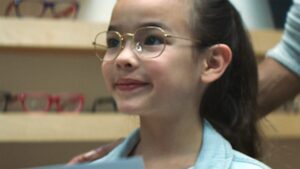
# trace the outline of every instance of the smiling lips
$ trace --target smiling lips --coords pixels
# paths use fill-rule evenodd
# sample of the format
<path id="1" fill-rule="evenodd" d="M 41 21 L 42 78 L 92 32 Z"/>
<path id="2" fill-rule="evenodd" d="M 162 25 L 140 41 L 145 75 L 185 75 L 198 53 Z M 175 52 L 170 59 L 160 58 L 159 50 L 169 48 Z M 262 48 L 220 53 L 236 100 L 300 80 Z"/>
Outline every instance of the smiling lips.
<path id="1" fill-rule="evenodd" d="M 135 90 L 139 88 L 145 87 L 145 86 L 149 85 L 149 83 L 133 79 L 121 79 L 117 81 L 114 85 L 115 88 L 120 91 L 131 91 Z"/>

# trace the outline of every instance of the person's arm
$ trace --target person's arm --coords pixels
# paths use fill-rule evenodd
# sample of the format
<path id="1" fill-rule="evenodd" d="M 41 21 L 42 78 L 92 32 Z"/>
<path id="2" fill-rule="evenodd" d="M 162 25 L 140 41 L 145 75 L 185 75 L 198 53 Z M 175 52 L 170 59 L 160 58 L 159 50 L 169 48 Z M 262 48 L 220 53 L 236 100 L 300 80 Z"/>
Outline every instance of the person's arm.
<path id="1" fill-rule="evenodd" d="M 259 82 L 258 105 L 258 110 L 261 115 L 264 116 L 271 112 L 271 111 L 275 109 L 288 100 L 300 93 L 300 77 L 293 72 L 288 69 L 275 60 L 271 58 L 265 58 L 259 65 Z"/>
<path id="2" fill-rule="evenodd" d="M 269 51 L 268 50 L 267 56 L 259 65 L 259 83 L 258 106 L 258 110 L 261 115 L 262 116 L 266 115 L 273 110 L 278 107 L 283 103 L 287 101 L 292 98 L 300 92 L 300 0 L 294 0 L 293 6 L 291 8 L 288 13 L 284 31 L 282 39 L 278 45 Z"/>

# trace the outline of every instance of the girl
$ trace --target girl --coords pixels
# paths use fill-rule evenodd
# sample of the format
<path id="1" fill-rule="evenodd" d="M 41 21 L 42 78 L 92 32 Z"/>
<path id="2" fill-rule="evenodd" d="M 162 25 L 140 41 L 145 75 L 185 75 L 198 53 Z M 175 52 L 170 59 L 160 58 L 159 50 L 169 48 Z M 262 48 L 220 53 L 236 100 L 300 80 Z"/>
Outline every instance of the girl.
<path id="1" fill-rule="evenodd" d="M 102 62 L 102 71 L 106 85 L 116 101 L 119 111 L 131 115 L 138 115 L 140 119 L 140 128 L 133 133 L 105 157 L 95 162 L 96 163 L 139 155 L 142 156 L 147 169 L 186 169 L 190 168 L 199 169 L 233 169 L 237 168 L 250 169 L 264 169 L 268 167 L 250 157 L 259 158 L 258 150 L 260 143 L 259 135 L 256 127 L 257 119 L 255 113 L 257 86 L 257 76 L 255 59 L 252 48 L 242 24 L 239 14 L 227 0 L 118 0 L 114 8 L 108 31 L 99 33 L 96 37 L 94 44 L 96 48 L 106 48 L 106 53 L 98 56 Z"/>

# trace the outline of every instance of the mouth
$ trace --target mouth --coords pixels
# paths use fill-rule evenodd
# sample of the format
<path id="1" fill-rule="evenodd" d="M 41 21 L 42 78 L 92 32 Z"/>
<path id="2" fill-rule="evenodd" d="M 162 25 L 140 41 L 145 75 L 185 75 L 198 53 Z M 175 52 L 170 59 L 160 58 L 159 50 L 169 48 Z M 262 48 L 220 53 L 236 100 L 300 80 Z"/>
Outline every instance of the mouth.
<path id="1" fill-rule="evenodd" d="M 133 91 L 138 89 L 143 88 L 151 84 L 147 82 L 134 79 L 120 79 L 114 84 L 114 88 L 117 90 L 124 92 L 128 92 Z"/>

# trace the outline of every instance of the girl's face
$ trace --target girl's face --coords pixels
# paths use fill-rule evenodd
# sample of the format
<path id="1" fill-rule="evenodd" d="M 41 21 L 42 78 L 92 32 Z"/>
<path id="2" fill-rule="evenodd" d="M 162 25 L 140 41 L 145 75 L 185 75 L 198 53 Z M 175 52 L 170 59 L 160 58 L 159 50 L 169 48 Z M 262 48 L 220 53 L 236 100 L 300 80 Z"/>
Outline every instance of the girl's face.
<path id="1" fill-rule="evenodd" d="M 118 109 L 122 112 L 144 116 L 164 116 L 170 113 L 180 113 L 188 111 L 198 111 L 201 97 L 204 86 L 201 82 L 200 78 L 203 67 L 203 60 L 199 53 L 196 59 L 191 41 L 174 38 L 166 38 L 166 48 L 159 57 L 151 58 L 143 58 L 137 55 L 132 48 L 132 41 L 128 39 L 122 50 L 114 60 L 110 61 L 104 61 L 102 65 L 102 70 L 105 82 L 109 90 L 117 102 Z M 113 12 L 110 25 L 110 29 L 122 33 L 133 33 L 138 29 L 147 26 L 156 26 L 162 28 L 169 34 L 186 37 L 190 37 L 190 31 L 188 22 L 190 5 L 186 1 L 162 0 L 118 0 Z"/>

